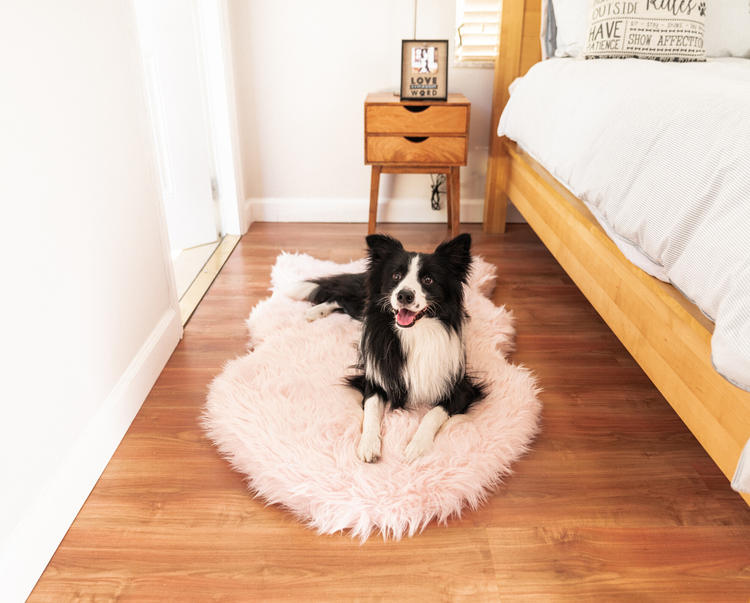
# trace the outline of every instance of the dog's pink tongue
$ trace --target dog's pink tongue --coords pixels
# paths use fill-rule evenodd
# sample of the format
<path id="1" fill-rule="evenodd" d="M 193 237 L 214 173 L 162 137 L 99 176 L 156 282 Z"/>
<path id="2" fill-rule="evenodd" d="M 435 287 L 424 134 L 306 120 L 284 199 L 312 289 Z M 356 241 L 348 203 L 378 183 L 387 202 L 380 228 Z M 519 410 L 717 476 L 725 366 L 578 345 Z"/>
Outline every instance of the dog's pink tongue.
<path id="1" fill-rule="evenodd" d="M 411 325 L 414 321 L 416 314 L 415 313 L 403 308 L 399 310 L 399 311 L 396 317 L 398 324 L 402 326 L 407 326 Z"/>

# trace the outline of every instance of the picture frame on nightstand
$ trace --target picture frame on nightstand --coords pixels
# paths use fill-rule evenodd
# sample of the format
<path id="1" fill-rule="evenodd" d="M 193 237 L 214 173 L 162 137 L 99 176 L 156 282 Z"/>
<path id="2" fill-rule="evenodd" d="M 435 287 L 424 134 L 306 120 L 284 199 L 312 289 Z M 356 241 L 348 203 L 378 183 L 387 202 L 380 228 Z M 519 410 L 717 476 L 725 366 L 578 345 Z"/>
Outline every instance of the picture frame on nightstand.
<path id="1" fill-rule="evenodd" d="M 400 93 L 400 100 L 428 101 L 447 100 L 448 92 L 448 40 L 402 40 L 401 84 Z"/>

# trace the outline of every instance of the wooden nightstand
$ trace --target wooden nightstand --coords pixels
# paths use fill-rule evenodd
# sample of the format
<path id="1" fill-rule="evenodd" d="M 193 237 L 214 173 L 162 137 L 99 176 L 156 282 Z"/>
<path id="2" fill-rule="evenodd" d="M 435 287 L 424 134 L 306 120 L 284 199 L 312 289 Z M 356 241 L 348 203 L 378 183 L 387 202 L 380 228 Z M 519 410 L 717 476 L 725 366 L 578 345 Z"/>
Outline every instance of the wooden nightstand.
<path id="1" fill-rule="evenodd" d="M 368 94 L 365 103 L 365 165 L 372 165 L 368 235 L 375 231 L 378 201 L 380 173 L 411 173 L 446 174 L 448 222 L 452 237 L 459 234 L 460 204 L 460 167 L 467 164 L 470 101 L 462 94 L 448 94 L 448 101 L 400 101 L 398 97 L 387 93 Z"/>

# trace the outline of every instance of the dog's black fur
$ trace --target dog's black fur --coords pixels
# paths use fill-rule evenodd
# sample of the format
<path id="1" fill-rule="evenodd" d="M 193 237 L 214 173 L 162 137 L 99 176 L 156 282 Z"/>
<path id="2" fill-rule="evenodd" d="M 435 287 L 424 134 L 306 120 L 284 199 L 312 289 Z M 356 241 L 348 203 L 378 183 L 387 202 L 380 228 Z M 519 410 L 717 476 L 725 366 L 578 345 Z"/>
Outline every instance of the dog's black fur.
<path id="1" fill-rule="evenodd" d="M 341 274 L 318 279 L 314 279 L 309 282 L 319 285 L 308 298 L 310 302 L 317 304 L 335 302 L 341 307 L 335 311 L 346 313 L 358 320 L 362 320 L 366 298 L 365 290 L 366 280 L 366 273 L 358 273 L 356 274 Z"/>

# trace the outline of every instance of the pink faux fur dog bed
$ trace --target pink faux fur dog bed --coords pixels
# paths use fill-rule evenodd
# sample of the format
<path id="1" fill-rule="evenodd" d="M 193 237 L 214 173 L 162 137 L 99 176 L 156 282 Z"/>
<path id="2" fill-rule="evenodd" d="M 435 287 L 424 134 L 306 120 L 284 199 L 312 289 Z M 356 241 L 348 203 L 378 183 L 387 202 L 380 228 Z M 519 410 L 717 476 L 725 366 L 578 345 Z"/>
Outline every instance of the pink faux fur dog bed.
<path id="1" fill-rule="evenodd" d="M 434 519 L 443 522 L 466 507 L 477 508 L 525 451 L 536 433 L 541 408 L 535 379 L 528 370 L 508 363 L 504 356 L 511 350 L 514 331 L 510 314 L 487 300 L 495 285 L 495 267 L 476 258 L 465 296 L 470 319 L 466 331 L 468 371 L 488 383 L 488 396 L 465 416 L 452 418 L 437 435 L 432 452 L 410 465 L 403 460 L 403 451 L 426 411 L 386 412 L 383 422 L 382 459 L 375 464 L 364 464 L 356 456 L 363 412 L 359 394 L 341 383 L 356 362 L 360 323 L 340 313 L 309 323 L 302 317 L 309 305 L 275 293 L 255 307 L 248 319 L 250 353 L 229 363 L 210 387 L 203 423 L 208 434 L 235 469 L 246 475 L 251 488 L 269 504 L 278 503 L 323 534 L 347 530 L 364 539 L 377 529 L 386 537 L 411 536 Z M 274 287 L 294 281 L 347 271 L 364 271 L 364 260 L 341 265 L 303 255 L 281 254 L 271 274 Z"/>

